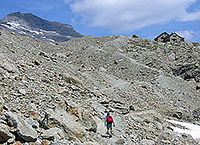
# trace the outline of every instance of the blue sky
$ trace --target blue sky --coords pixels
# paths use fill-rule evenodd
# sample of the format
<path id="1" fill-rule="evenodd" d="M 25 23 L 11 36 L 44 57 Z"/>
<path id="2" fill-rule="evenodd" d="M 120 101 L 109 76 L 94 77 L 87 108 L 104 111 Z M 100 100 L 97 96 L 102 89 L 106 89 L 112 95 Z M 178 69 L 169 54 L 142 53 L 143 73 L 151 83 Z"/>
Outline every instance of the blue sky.
<path id="1" fill-rule="evenodd" d="M 32 13 L 42 18 L 50 21 L 54 21 L 63 23 L 70 24 L 74 27 L 74 29 L 84 35 L 91 35 L 97 37 L 101 36 L 116 35 L 120 35 L 131 36 L 135 34 L 142 38 L 152 39 L 161 33 L 166 31 L 167 33 L 176 32 L 187 39 L 186 41 L 200 42 L 200 0 L 0 0 L 0 19 L 4 17 L 10 13 L 19 11 L 23 13 Z"/>

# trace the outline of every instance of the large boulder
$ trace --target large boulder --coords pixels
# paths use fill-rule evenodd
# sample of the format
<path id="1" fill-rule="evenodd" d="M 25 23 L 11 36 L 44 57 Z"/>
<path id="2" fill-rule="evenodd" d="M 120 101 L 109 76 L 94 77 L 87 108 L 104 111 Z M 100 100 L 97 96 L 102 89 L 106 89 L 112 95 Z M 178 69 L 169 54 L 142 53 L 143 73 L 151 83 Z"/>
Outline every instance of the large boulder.
<path id="1" fill-rule="evenodd" d="M 76 122 L 76 120 L 75 116 L 73 116 L 66 112 L 67 111 L 60 108 L 59 109 L 53 110 L 49 109 L 48 113 L 51 114 L 49 120 L 48 127 L 51 128 L 60 128 L 65 134 L 65 139 L 70 140 L 78 141 L 82 142 L 82 141 L 86 140 L 86 132 L 80 123 Z"/>
<path id="2" fill-rule="evenodd" d="M 17 134 L 25 141 L 30 142 L 34 142 L 36 141 L 38 136 L 36 130 L 34 130 L 30 124 L 23 118 L 22 117 L 12 113 L 13 112 L 6 112 L 5 115 L 6 118 L 8 123 L 11 127 L 13 127 L 17 129 Z"/>
<path id="3" fill-rule="evenodd" d="M 81 121 L 84 126 L 86 127 L 86 131 L 91 131 L 96 132 L 97 130 L 97 124 L 93 117 L 89 112 L 90 111 L 85 111 L 84 113 Z"/>

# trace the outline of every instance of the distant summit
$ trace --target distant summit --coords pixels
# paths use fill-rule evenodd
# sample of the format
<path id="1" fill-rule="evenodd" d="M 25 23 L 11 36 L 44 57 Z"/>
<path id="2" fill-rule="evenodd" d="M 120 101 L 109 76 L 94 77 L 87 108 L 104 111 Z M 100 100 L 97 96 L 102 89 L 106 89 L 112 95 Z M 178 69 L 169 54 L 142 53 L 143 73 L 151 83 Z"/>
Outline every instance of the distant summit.
<path id="1" fill-rule="evenodd" d="M 51 22 L 40 18 L 30 13 L 25 13 L 15 12 L 17 13 L 13 13 L 9 14 L 4 18 L 0 20 L 0 27 L 8 31 L 10 31 L 14 32 L 18 34 L 27 35 L 32 37 L 41 39 L 45 41 L 60 42 L 66 41 L 75 38 L 79 38 L 84 36 L 77 32 L 76 32 L 71 25 L 59 23 L 60 22 Z"/>

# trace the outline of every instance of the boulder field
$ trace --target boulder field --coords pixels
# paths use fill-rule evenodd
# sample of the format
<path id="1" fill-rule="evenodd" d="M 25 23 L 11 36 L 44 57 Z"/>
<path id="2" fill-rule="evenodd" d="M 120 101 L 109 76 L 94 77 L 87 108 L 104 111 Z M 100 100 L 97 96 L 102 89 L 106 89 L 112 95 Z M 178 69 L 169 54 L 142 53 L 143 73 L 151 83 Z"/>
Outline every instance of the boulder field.
<path id="1" fill-rule="evenodd" d="M 162 43 L 150 40 L 120 36 L 112 36 L 95 38 L 90 36 L 71 40 L 61 43 L 49 43 L 28 37 L 18 35 L 0 30 L 0 144 L 25 145 L 46 145 L 50 144 L 61 145 L 63 144 L 70 145 L 135 145 L 139 144 L 143 145 L 166 144 L 200 144 L 198 138 L 193 138 L 190 134 L 182 133 L 178 133 L 174 128 L 187 129 L 187 128 L 168 120 L 173 120 L 200 125 L 200 81 L 200 44 L 190 42 L 176 43 Z M 112 115 L 116 125 L 113 129 L 113 134 L 112 138 L 105 138 L 100 135 L 106 132 L 105 121 L 106 111 L 109 111 Z"/>

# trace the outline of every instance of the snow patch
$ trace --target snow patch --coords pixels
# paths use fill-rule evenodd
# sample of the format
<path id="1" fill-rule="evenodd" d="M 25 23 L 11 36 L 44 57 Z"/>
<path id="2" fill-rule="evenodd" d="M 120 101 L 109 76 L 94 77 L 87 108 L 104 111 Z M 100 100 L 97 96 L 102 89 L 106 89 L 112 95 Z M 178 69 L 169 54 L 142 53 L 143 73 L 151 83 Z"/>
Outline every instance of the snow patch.
<path id="1" fill-rule="evenodd" d="M 19 29 L 20 25 L 19 23 L 15 22 L 8 22 L 5 24 L 0 24 L 3 26 L 8 28 L 9 29 L 14 30 Z"/>
<path id="2" fill-rule="evenodd" d="M 21 32 L 22 30 L 29 31 L 31 33 L 35 33 L 36 35 L 43 34 L 43 32 L 40 32 L 33 30 L 28 29 L 19 24 L 20 23 L 14 22 L 8 22 L 5 24 L 0 24 L 3 26 L 8 28 L 12 30 L 17 30 L 18 28 L 18 30 L 22 29 Z M 23 33 L 22 31 L 21 33 Z"/>
<path id="3" fill-rule="evenodd" d="M 28 29 L 25 29 L 28 31 L 32 33 L 36 33 L 34 34 L 38 35 L 43 33 L 36 31 Z"/>
<path id="4" fill-rule="evenodd" d="M 52 39 L 47 39 L 45 40 L 52 42 L 56 42 Z"/>
<path id="5" fill-rule="evenodd" d="M 195 139 L 200 139 L 200 126 L 198 125 L 190 124 L 192 123 L 181 122 L 173 120 L 168 120 L 168 122 L 175 124 L 177 124 L 187 128 L 188 129 L 181 129 L 177 127 L 172 127 L 174 131 L 180 133 L 189 134 Z"/>
<path id="6" fill-rule="evenodd" d="M 74 38 L 75 37 L 69 36 L 65 36 L 70 39 Z"/>
<path id="7" fill-rule="evenodd" d="M 56 35 L 60 35 L 55 31 L 48 31 L 40 29 L 41 32 L 52 34 Z"/>
<path id="8" fill-rule="evenodd" d="M 26 36 L 26 33 L 22 31 L 20 31 L 19 34 L 25 34 Z"/>
<path id="9" fill-rule="evenodd" d="M 12 30 L 16 30 L 17 29 L 13 27 L 5 24 L 1 24 L 2 26 L 7 27 L 7 28 Z"/>
<path id="10" fill-rule="evenodd" d="M 12 27 L 16 28 L 20 26 L 20 24 L 16 22 L 7 22 L 7 24 L 12 26 Z"/>

